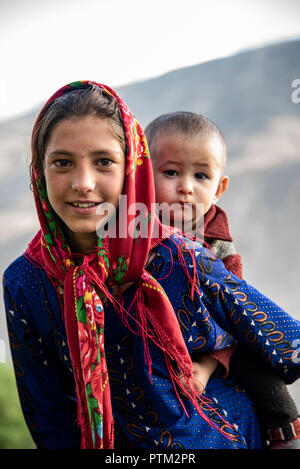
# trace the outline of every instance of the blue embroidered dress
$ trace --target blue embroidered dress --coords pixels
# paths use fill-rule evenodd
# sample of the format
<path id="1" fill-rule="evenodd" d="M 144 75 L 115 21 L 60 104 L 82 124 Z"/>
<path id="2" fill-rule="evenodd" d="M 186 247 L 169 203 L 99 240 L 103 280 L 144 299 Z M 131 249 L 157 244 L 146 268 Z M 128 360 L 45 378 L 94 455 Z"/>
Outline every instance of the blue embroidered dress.
<path id="1" fill-rule="evenodd" d="M 182 398 L 189 416 L 186 415 L 175 393 L 161 350 L 149 342 L 149 348 L 152 361 L 152 376 L 145 361 L 143 340 L 136 332 L 133 310 L 127 328 L 108 301 L 105 307 L 105 348 L 109 373 L 114 417 L 118 423 L 123 447 L 155 449 L 240 448 L 262 448 L 258 422 L 252 404 L 243 388 L 229 376 L 225 378 L 211 377 L 206 388 L 202 410 L 226 435 L 210 425 L 200 416 L 186 398 Z M 189 352 L 206 352 L 227 347 L 237 340 L 249 345 L 275 367 L 287 384 L 299 378 L 300 368 L 299 360 L 294 360 L 296 343 L 295 339 L 300 338 L 300 323 L 256 290 L 227 271 L 221 261 L 214 259 L 209 251 L 194 243 L 197 272 L 201 289 L 191 300 L 189 280 L 178 257 L 179 248 L 186 259 L 190 275 L 194 272 L 192 264 L 188 264 L 189 254 L 180 247 L 180 238 L 172 237 L 156 247 L 156 256 L 148 267 L 149 272 L 158 279 L 172 303 L 180 324 Z M 21 404 L 27 424 L 38 448 L 80 448 L 80 431 L 77 423 L 75 387 L 61 309 L 62 291 L 56 288 L 44 271 L 22 255 L 9 266 L 4 275 L 4 292 L 11 347 Z M 135 289 L 133 285 L 123 295 L 125 308 L 129 308 Z"/>

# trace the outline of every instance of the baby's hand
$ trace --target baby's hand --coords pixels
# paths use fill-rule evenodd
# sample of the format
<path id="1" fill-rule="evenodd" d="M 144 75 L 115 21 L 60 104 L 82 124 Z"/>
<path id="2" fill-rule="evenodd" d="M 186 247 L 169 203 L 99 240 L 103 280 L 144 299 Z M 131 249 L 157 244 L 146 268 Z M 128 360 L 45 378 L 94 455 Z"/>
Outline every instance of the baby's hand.
<path id="1" fill-rule="evenodd" d="M 211 358 L 204 354 L 198 356 L 196 361 L 194 357 L 194 360 L 192 361 L 193 369 L 193 383 L 195 388 L 197 392 L 201 394 L 205 390 L 208 380 L 215 370 L 218 364 L 217 360 Z M 185 379 L 181 375 L 181 381 L 185 388 L 187 388 Z"/>

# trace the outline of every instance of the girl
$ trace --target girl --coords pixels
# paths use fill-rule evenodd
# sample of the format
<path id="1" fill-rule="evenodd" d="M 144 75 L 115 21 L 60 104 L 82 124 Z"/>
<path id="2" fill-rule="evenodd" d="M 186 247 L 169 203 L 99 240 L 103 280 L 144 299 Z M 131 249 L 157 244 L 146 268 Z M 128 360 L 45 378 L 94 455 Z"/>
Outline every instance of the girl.
<path id="1" fill-rule="evenodd" d="M 247 395 L 230 377 L 222 378 L 212 375 L 202 396 L 195 390 L 191 354 L 226 349 L 238 340 L 249 344 L 277 369 L 288 384 L 299 377 L 299 366 L 293 341 L 299 336 L 300 324 L 253 288 L 229 273 L 211 253 L 174 230 L 170 232 L 160 225 L 152 211 L 154 196 L 152 174 L 146 142 L 141 128 L 124 103 L 113 90 L 103 85 L 85 81 L 68 84 L 52 96 L 41 111 L 33 128 L 31 173 L 33 190 L 41 228 L 24 254 L 10 265 L 4 276 L 5 301 L 12 353 L 20 398 L 26 421 L 38 448 L 114 448 L 114 418 L 120 428 L 124 448 L 261 448 L 261 441 L 256 417 Z M 131 207 L 139 207 L 139 217 Z"/>

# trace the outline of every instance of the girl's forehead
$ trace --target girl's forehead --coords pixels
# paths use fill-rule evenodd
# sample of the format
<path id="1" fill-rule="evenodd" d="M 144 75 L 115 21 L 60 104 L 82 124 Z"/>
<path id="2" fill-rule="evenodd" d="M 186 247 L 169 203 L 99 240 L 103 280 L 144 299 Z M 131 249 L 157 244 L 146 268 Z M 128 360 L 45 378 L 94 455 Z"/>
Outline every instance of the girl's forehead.
<path id="1" fill-rule="evenodd" d="M 92 146 L 96 144 L 107 143 L 113 144 L 114 147 L 121 146 L 120 142 L 109 119 L 107 118 L 94 115 L 88 115 L 84 116 L 73 116 L 65 118 L 58 122 L 53 128 L 50 134 L 47 145 L 46 150 L 50 147 L 54 146 L 60 143 L 71 146 L 75 146 L 79 143 Z"/>
<path id="2" fill-rule="evenodd" d="M 80 116 L 74 115 L 65 117 L 58 121 L 53 127 L 53 131 L 59 128 L 70 129 L 81 127 L 100 128 L 109 128 L 109 119 L 105 117 L 94 114 L 88 114 Z"/>
<path id="3" fill-rule="evenodd" d="M 67 118 L 58 123 L 53 130 L 46 145 L 45 154 L 45 159 L 58 154 L 69 154 L 82 156 L 90 154 L 98 156 L 106 154 L 117 154 L 124 159 L 124 152 L 122 143 L 115 133 L 108 119 L 95 116 L 87 116 L 85 117 Z"/>

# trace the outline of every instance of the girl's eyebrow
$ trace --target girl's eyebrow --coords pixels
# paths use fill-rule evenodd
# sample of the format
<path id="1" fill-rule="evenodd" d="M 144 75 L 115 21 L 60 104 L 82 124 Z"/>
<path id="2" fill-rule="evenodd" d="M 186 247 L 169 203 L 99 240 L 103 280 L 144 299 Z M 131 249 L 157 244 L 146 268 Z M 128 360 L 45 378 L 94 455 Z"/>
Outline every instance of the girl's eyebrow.
<path id="1" fill-rule="evenodd" d="M 68 156 L 72 156 L 72 152 L 67 152 L 69 151 L 63 150 L 58 149 L 53 151 L 49 154 L 50 157 L 56 155 Z"/>
<path id="2" fill-rule="evenodd" d="M 70 156 L 70 157 L 75 155 L 75 153 L 66 150 L 60 149 L 56 149 L 49 153 L 49 157 L 56 156 Z M 115 150 L 111 151 L 110 149 L 106 150 L 105 149 L 103 150 L 97 150 L 90 152 L 90 155 L 93 156 L 105 156 L 110 155 L 113 153 L 117 153 L 119 152 Z"/>

